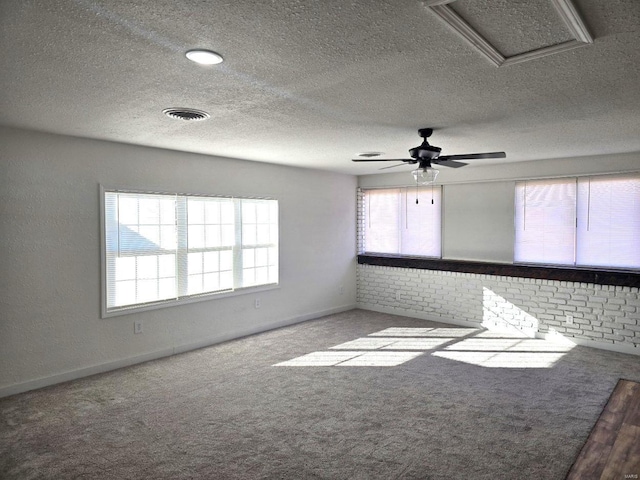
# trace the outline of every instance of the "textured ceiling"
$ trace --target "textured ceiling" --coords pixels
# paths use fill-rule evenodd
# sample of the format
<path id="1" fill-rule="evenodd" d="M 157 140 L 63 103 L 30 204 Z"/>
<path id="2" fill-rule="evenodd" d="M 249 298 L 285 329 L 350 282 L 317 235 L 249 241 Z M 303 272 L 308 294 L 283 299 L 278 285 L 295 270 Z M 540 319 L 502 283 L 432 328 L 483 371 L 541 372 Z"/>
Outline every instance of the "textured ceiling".
<path id="1" fill-rule="evenodd" d="M 591 45 L 515 65 L 496 67 L 420 2 L 413 0 L 366 1 L 322 0 L 221 1 L 199 0 L 0 0 L 0 124 L 64 134 L 357 174 L 378 173 L 379 164 L 354 164 L 349 160 L 359 151 L 384 151 L 388 157 L 406 157 L 408 149 L 419 144 L 418 127 L 435 127 L 431 142 L 448 154 L 505 150 L 509 158 L 499 162 L 640 151 L 640 0 L 573 0 L 595 41 Z M 450 5 L 507 56 L 570 38 L 548 0 L 461 0 Z M 192 107 L 210 112 L 211 119 L 201 122 L 179 122 L 161 114 L 166 107 Z M 207 48 L 223 54 L 225 63 L 207 68 L 190 62 L 183 55 L 190 48 Z"/>

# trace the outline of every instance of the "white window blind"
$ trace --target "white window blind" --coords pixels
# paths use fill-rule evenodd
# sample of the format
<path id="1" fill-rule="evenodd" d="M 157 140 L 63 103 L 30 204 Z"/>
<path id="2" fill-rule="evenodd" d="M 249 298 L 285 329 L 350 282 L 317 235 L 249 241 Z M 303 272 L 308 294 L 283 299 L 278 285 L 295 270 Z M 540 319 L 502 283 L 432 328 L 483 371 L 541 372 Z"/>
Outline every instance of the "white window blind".
<path id="1" fill-rule="evenodd" d="M 211 197 L 104 191 L 104 221 L 105 313 L 162 303 L 254 286 L 278 283 L 278 204 L 276 200 Z"/>
<path id="2" fill-rule="evenodd" d="M 604 266 L 630 268 L 640 268 L 640 175 L 625 176 L 599 177 L 582 178 L 578 179 L 578 211 L 576 264 L 588 266 Z"/>
<path id="3" fill-rule="evenodd" d="M 414 188 L 374 189 L 364 191 L 364 250 L 368 253 L 381 253 L 436 257 L 441 257 L 441 188 L 437 186 L 418 189 L 418 193 Z"/>
<path id="4" fill-rule="evenodd" d="M 514 253 L 515 261 L 529 263 L 564 264 L 574 264 L 576 192 L 576 184 L 575 179 L 551 179 L 543 180 L 516 182 L 515 229 L 515 244 Z"/>
<path id="5" fill-rule="evenodd" d="M 515 245 L 514 260 L 518 262 L 606 267 L 640 268 L 640 174 L 633 174 L 529 181 L 516 183 Z"/>

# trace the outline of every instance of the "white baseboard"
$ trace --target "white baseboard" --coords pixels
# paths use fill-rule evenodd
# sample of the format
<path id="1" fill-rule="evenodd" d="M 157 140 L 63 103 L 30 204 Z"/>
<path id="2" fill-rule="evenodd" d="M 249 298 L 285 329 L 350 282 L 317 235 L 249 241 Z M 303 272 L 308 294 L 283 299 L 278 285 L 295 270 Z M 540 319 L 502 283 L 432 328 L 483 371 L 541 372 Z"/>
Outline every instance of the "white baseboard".
<path id="1" fill-rule="evenodd" d="M 452 319 L 437 317 L 420 312 L 408 310 L 398 309 L 358 303 L 356 308 L 407 317 L 416 318 L 435 322 L 475 328 L 483 328 L 480 324 Z M 635 355 L 640 355 L 640 348 L 635 348 L 627 345 L 619 344 L 612 344 L 583 339 L 572 337 L 564 337 L 563 335 L 562 340 L 570 342 L 577 345 L 620 353 Z M 537 333 L 535 337 L 547 340 L 556 340 L 557 336 L 541 333 Z"/>
<path id="2" fill-rule="evenodd" d="M 162 349 L 157 351 L 82 368 L 28 381 L 0 387 L 0 398 L 25 392 L 109 371 L 201 348 L 263 332 L 346 311 L 356 308 L 355 303 L 314 312 L 295 316 L 268 324 L 245 329 L 231 333 L 211 337 L 194 343 Z"/>

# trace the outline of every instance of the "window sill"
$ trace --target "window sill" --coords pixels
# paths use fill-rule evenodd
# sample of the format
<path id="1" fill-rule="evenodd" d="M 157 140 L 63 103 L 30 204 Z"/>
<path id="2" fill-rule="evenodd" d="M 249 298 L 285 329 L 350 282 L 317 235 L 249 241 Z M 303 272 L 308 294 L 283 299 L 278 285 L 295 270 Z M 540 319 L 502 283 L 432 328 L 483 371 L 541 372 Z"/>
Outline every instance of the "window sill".
<path id="1" fill-rule="evenodd" d="M 506 264 L 483 262 L 439 259 L 403 256 L 360 254 L 357 259 L 359 264 L 405 268 L 420 269 L 478 274 L 552 280 L 605 285 L 640 287 L 640 272 L 633 270 L 620 270 L 539 265 L 541 266 Z"/>

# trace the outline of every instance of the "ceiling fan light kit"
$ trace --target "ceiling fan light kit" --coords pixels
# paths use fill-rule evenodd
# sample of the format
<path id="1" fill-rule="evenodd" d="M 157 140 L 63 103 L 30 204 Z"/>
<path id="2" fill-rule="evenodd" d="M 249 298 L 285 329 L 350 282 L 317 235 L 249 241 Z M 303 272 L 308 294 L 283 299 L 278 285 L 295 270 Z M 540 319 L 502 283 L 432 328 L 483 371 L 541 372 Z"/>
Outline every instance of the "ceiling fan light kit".
<path id="1" fill-rule="evenodd" d="M 423 169 L 419 168 L 412 171 L 412 174 L 416 183 L 420 185 L 427 185 L 435 183 L 437 177 L 440 171 L 431 167 L 427 167 Z"/>
<path id="2" fill-rule="evenodd" d="M 434 183 L 439 171 L 433 168 L 432 164 L 445 166 L 452 168 L 460 168 L 468 164 L 457 160 L 489 159 L 506 158 L 505 152 L 496 152 L 450 155 L 440 156 L 441 148 L 436 146 L 430 145 L 427 139 L 433 134 L 433 129 L 429 128 L 423 128 L 418 130 L 419 135 L 423 138 L 422 144 L 408 150 L 411 158 L 405 159 L 358 158 L 351 160 L 355 162 L 377 161 L 394 162 L 403 162 L 398 164 L 383 168 L 391 168 L 404 164 L 419 165 L 412 172 L 416 184 L 428 185 Z"/>

